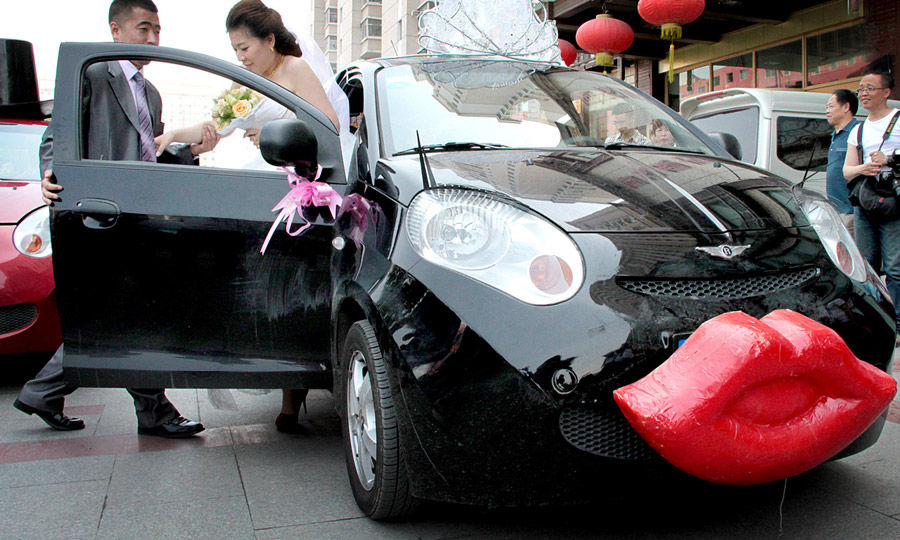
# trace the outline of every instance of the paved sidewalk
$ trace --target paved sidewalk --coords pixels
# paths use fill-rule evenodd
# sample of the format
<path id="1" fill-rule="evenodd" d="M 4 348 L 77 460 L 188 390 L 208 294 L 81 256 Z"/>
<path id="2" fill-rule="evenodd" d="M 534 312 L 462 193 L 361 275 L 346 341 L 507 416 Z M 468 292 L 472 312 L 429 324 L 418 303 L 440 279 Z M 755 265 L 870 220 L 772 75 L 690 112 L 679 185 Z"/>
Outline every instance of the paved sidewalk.
<path id="1" fill-rule="evenodd" d="M 169 390 L 169 397 L 186 417 L 202 421 L 208 429 L 195 439 L 178 441 L 136 436 L 136 422 L 130 396 L 121 389 L 79 389 L 67 401 L 66 413 L 84 418 L 87 428 L 76 432 L 53 432 L 35 417 L 22 414 L 12 407 L 19 383 L 0 385 L 0 528 L 1 538 L 214 538 L 218 539 L 331 538 L 589 538 L 593 537 L 650 538 L 664 536 L 703 538 L 787 538 L 899 538 L 900 530 L 900 404 L 895 403 L 892 416 L 879 443 L 861 454 L 824 466 L 791 481 L 747 488 L 722 487 L 683 479 L 664 479 L 652 490 L 626 489 L 611 493 L 609 487 L 598 486 L 598 502 L 588 506 L 502 510 L 431 504 L 413 520 L 397 523 L 376 523 L 362 517 L 350 493 L 332 399 L 328 392 L 312 392 L 303 423 L 308 432 L 301 435 L 279 434 L 272 423 L 280 407 L 280 392 L 254 395 L 233 391 L 238 410 L 223 410 L 212 407 L 206 390 Z"/>

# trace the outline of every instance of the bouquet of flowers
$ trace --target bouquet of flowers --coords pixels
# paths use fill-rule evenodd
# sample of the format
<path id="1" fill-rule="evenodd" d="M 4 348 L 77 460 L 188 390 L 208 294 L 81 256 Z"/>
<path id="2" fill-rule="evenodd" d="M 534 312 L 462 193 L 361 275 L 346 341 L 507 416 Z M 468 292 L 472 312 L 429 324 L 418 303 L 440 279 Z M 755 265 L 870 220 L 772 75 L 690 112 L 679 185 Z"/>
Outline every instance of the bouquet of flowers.
<path id="1" fill-rule="evenodd" d="M 239 87 L 223 91 L 218 97 L 214 99 L 215 104 L 212 111 L 212 118 L 216 125 L 217 130 L 221 132 L 227 129 L 234 120 L 249 117 L 255 108 L 263 99 L 261 95 L 250 89 L 245 87 Z"/>

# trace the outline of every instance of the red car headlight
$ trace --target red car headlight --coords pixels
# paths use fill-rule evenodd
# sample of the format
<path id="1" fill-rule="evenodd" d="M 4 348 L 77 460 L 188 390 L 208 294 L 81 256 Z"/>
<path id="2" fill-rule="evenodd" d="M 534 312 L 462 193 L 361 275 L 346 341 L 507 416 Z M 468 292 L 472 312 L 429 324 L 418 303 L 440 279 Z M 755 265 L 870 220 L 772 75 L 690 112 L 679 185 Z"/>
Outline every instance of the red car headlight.
<path id="1" fill-rule="evenodd" d="M 49 207 L 45 206 L 36 210 L 20 221 L 13 234 L 13 243 L 19 252 L 27 256 L 39 258 L 50 256 L 52 251 L 49 222 Z"/>

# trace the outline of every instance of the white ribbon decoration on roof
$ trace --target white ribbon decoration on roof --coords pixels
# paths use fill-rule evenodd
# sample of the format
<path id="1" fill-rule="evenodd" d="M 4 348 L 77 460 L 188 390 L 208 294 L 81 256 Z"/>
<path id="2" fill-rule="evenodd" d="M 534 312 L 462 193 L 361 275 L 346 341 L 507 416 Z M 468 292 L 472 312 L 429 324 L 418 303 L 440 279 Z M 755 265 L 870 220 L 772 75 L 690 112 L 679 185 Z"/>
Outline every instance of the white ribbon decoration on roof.
<path id="1" fill-rule="evenodd" d="M 483 0 L 439 0 L 434 8 L 422 12 L 419 18 L 419 44 L 430 54 L 473 55 L 495 55 L 525 62 L 507 64 L 503 74 L 498 76 L 496 64 L 480 73 L 477 61 L 452 70 L 445 68 L 433 72 L 437 79 L 465 88 L 505 86 L 516 82 L 536 69 L 530 62 L 563 65 L 555 22 L 547 20 L 546 6 L 531 0 L 499 0 L 487 2 Z"/>

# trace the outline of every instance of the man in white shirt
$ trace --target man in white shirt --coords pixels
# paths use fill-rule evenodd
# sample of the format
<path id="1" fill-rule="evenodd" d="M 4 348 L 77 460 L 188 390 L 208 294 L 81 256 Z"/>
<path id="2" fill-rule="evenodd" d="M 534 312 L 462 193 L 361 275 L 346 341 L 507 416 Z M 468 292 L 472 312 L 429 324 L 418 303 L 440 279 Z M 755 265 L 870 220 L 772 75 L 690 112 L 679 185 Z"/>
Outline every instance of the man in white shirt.
<path id="1" fill-rule="evenodd" d="M 884 138 L 885 131 L 891 126 L 892 119 L 899 111 L 888 106 L 887 102 L 894 85 L 893 77 L 889 73 L 869 72 L 861 79 L 858 90 L 859 102 L 868 112 L 867 120 L 852 129 L 848 138 L 848 146 L 843 169 L 844 178 L 849 180 L 859 176 L 877 176 L 880 172 L 891 170 L 887 164 L 895 149 L 900 148 L 900 120 L 893 128 L 888 138 Z M 873 268 L 886 276 L 886 284 L 895 304 L 900 303 L 900 218 L 889 220 L 871 219 L 860 207 L 854 207 L 854 235 L 858 247 Z M 858 147 L 858 130 L 863 128 L 862 143 L 862 164 Z"/>

